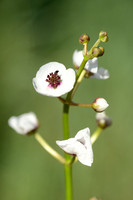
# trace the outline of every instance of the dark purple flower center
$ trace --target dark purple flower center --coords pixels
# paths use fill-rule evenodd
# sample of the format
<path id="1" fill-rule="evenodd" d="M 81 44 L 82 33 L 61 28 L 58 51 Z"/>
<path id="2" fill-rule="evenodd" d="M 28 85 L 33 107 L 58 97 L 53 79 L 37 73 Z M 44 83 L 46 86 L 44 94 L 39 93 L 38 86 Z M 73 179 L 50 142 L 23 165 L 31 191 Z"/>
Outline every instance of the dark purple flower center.
<path id="1" fill-rule="evenodd" d="M 52 72 L 48 75 L 47 76 L 46 82 L 48 82 L 50 87 L 54 88 L 55 89 L 60 85 L 62 81 L 60 76 L 58 74 L 59 71 L 55 71 L 54 73 Z"/>

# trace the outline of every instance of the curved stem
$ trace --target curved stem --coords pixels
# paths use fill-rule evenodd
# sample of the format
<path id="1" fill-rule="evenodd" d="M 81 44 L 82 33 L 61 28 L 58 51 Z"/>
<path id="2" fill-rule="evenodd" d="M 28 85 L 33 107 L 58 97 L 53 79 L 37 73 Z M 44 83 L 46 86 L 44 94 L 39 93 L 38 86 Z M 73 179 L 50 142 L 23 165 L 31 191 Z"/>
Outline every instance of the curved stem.
<path id="1" fill-rule="evenodd" d="M 65 163 L 65 159 L 51 147 L 49 145 L 41 136 L 39 133 L 35 133 L 35 135 L 34 135 L 36 140 L 37 140 L 42 147 L 51 155 L 60 162 L 64 164 Z"/>
<path id="2" fill-rule="evenodd" d="M 92 104 L 82 104 L 71 102 L 69 102 L 61 97 L 58 97 L 61 102 L 68 105 L 73 106 L 86 107 L 92 107 Z"/>

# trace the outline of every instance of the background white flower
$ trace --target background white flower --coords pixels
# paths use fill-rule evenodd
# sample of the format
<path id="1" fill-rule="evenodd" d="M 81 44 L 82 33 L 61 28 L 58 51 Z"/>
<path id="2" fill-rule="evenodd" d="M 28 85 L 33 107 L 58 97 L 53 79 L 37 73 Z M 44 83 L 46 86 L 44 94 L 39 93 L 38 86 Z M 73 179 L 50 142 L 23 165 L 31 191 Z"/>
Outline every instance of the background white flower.
<path id="1" fill-rule="evenodd" d="M 87 71 L 88 72 L 92 72 L 90 73 L 89 73 L 89 77 L 91 78 L 102 79 L 100 80 L 108 79 L 109 77 L 109 73 L 107 69 L 102 68 L 102 67 L 98 69 L 98 59 L 99 58 L 95 57 L 92 59 L 88 60 L 85 66 L 85 68 Z M 79 68 L 83 60 L 83 51 L 79 51 L 75 50 L 73 54 L 73 63 L 77 69 L 78 68 Z M 88 77 L 87 75 L 86 73 L 86 77 Z"/>
<path id="2" fill-rule="evenodd" d="M 85 69 L 90 72 L 92 73 L 96 73 L 98 69 L 98 60 L 95 56 L 95 58 L 88 60 L 85 66 Z M 83 53 L 84 52 L 75 50 L 73 54 L 73 63 L 75 66 L 75 67 L 79 68 L 82 62 L 84 57 L 83 58 Z"/>
<path id="3" fill-rule="evenodd" d="M 39 93 L 47 96 L 58 97 L 68 92 L 73 88 L 75 81 L 75 73 L 73 69 L 66 69 L 66 68 L 63 64 L 56 62 L 51 62 L 42 66 L 38 71 L 35 78 L 33 78 L 33 85 L 36 91 Z"/>
<path id="4" fill-rule="evenodd" d="M 26 113 L 16 117 L 17 116 L 13 116 L 9 118 L 8 123 L 10 127 L 20 134 L 26 135 L 27 134 L 33 131 L 33 132 L 38 128 L 39 124 L 38 120 L 36 116 L 33 112 L 28 112 L 30 113 Z"/>
<path id="5" fill-rule="evenodd" d="M 79 131 L 74 138 L 71 138 L 67 140 L 57 141 L 56 140 L 57 145 L 67 153 L 72 155 L 76 155 L 79 161 L 83 164 L 89 166 L 91 166 L 93 162 L 93 154 L 91 142 L 90 135 L 90 130 L 89 128 L 85 128 L 85 129 Z"/>

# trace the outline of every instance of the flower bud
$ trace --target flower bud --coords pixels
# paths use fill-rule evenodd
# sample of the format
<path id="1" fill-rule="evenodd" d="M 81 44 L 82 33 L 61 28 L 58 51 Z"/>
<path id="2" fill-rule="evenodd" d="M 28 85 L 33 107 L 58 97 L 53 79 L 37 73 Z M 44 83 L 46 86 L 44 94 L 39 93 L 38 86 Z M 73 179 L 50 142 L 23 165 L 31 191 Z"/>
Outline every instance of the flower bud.
<path id="1" fill-rule="evenodd" d="M 102 30 L 99 34 L 99 39 L 103 42 L 107 42 L 108 40 L 107 32 L 103 31 Z"/>
<path id="2" fill-rule="evenodd" d="M 89 42 L 90 41 L 90 37 L 86 34 L 84 34 L 80 36 L 79 41 L 80 44 L 84 44 Z"/>
<path id="3" fill-rule="evenodd" d="M 27 135 L 35 133 L 35 132 L 38 128 L 39 126 L 39 122 L 35 114 L 36 113 L 30 112 L 29 113 L 25 113 L 21 115 L 16 117 L 17 116 L 13 116 L 9 118 L 8 123 L 10 127 L 20 134 L 25 135 Z"/>
<path id="4" fill-rule="evenodd" d="M 92 55 L 95 57 L 99 57 L 103 55 L 104 53 L 104 48 L 102 47 L 94 47 L 92 50 Z"/>
<path id="5" fill-rule="evenodd" d="M 110 126 L 111 126 L 112 122 L 111 118 L 106 115 L 105 112 L 100 112 L 102 113 L 97 113 L 96 116 L 96 120 L 97 124 L 100 128 L 104 129 Z"/>
<path id="6" fill-rule="evenodd" d="M 105 99 L 100 97 L 96 98 L 94 102 L 92 104 L 92 108 L 97 112 L 103 112 L 109 105 Z"/>

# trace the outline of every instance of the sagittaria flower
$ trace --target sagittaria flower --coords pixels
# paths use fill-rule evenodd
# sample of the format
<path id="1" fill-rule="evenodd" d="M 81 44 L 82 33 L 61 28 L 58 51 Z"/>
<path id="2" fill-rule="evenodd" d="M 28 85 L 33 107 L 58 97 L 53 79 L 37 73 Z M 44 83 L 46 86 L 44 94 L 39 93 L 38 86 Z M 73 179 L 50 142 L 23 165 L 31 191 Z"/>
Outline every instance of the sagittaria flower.
<path id="1" fill-rule="evenodd" d="M 39 123 L 37 118 L 35 114 L 32 112 L 28 112 L 30 113 L 26 113 L 16 117 L 17 116 L 13 116 L 9 118 L 8 123 L 10 127 L 20 134 L 25 135 L 32 133 L 34 133 L 37 128 L 39 127 Z"/>
<path id="2" fill-rule="evenodd" d="M 93 154 L 91 141 L 90 136 L 90 130 L 89 128 L 85 128 L 85 129 L 79 131 L 74 138 L 71 138 L 67 140 L 57 141 L 56 140 L 57 145 L 67 153 L 72 155 L 76 155 L 78 160 L 83 164 L 89 166 L 91 166 L 93 162 Z"/>
<path id="3" fill-rule="evenodd" d="M 33 85 L 36 91 L 41 94 L 44 95 L 54 97 L 58 97 L 72 90 L 73 87 L 75 82 L 75 74 L 74 70 L 70 68 L 68 70 L 63 64 L 56 62 L 51 62 L 42 66 L 38 71 L 35 78 L 33 78 Z"/>
<path id="4" fill-rule="evenodd" d="M 99 58 L 95 57 L 92 59 L 88 60 L 85 66 L 86 72 L 87 70 L 86 77 L 88 77 L 88 74 L 90 78 L 102 79 L 101 80 L 107 79 L 109 78 L 109 74 L 108 70 L 101 67 L 102 68 L 98 68 L 98 59 Z M 73 54 L 73 63 L 76 69 L 78 69 L 80 66 L 83 60 L 83 53 L 84 52 L 75 50 Z"/>
<path id="5" fill-rule="evenodd" d="M 96 73 L 98 69 L 98 60 L 95 56 L 93 59 L 88 60 L 85 66 L 85 69 L 88 71 L 86 72 Z M 78 69 L 80 66 L 82 62 L 84 57 L 83 58 L 83 53 L 84 52 L 75 50 L 73 54 L 73 62 L 74 66 Z"/>

